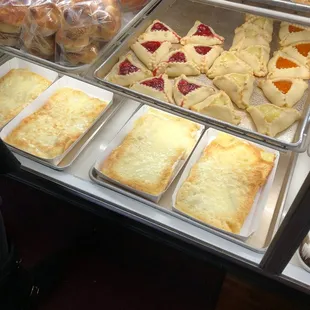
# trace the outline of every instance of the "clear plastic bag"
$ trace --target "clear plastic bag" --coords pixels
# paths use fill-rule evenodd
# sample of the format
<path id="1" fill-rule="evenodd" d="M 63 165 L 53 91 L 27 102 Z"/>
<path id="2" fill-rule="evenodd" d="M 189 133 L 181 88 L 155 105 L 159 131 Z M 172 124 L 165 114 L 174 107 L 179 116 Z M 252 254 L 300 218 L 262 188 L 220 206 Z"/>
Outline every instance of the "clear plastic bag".
<path id="1" fill-rule="evenodd" d="M 32 54 L 45 59 L 51 60 L 55 60 L 55 34 L 59 29 L 61 24 L 60 21 L 61 14 L 56 2 L 52 0 L 33 0 L 33 1 L 27 12 L 21 34 L 22 49 Z"/>
<path id="2" fill-rule="evenodd" d="M 73 0 L 66 1 L 61 4 L 61 26 L 56 35 L 56 41 L 59 53 L 58 61 L 62 64 L 69 64 L 73 65 L 90 63 L 97 58 L 99 52 L 103 45 L 117 34 L 121 25 L 121 14 L 120 9 L 116 0 L 94 0 L 86 1 Z"/>
<path id="3" fill-rule="evenodd" d="M 20 36 L 21 30 L 26 14 L 31 3 L 31 0 L 2 0 L 0 3 L 0 44 L 15 47 L 20 47 Z"/>

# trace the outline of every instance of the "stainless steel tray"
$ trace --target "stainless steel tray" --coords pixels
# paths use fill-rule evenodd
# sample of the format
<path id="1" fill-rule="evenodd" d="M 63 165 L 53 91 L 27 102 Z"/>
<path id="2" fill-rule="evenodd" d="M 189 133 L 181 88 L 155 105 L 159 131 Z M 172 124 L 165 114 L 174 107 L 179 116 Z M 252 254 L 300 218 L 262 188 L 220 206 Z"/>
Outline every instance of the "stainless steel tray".
<path id="1" fill-rule="evenodd" d="M 7 144 L 7 145 L 12 151 L 39 163 L 55 170 L 61 171 L 71 166 L 74 161 L 94 137 L 99 130 L 105 125 L 113 115 L 117 112 L 121 105 L 121 102 L 117 102 L 113 101 L 106 109 L 103 114 L 89 130 L 83 136 L 57 165 L 54 165 L 35 156 L 33 156 Z"/>
<path id="2" fill-rule="evenodd" d="M 172 211 L 172 205 L 171 201 L 173 192 L 183 171 L 180 171 L 178 175 L 158 203 L 154 203 L 131 192 L 125 190 L 101 178 L 100 178 L 93 166 L 89 173 L 91 180 L 100 185 L 120 193 L 143 203 L 151 207 L 158 209 L 203 229 L 211 232 L 259 253 L 263 253 L 269 245 L 273 235 L 276 225 L 278 219 L 281 215 L 294 169 L 296 161 L 297 154 L 291 152 L 281 153 L 273 184 L 270 192 L 269 197 L 262 216 L 259 227 L 255 233 L 244 242 L 219 231 L 220 230 L 213 229 Z"/>
<path id="3" fill-rule="evenodd" d="M 116 48 L 112 55 L 98 68 L 94 70 L 94 77 L 100 82 L 102 86 L 115 92 L 137 100 L 160 108 L 199 122 L 211 125 L 216 128 L 273 148 L 281 150 L 292 150 L 298 152 L 302 152 L 306 150 L 306 143 L 305 141 L 310 113 L 310 97 L 305 95 L 302 101 L 296 105 L 297 109 L 302 110 L 303 108 L 302 120 L 283 132 L 276 138 L 272 138 L 257 132 L 253 123 L 249 115 L 243 111 L 238 111 L 243 120 L 240 126 L 231 125 L 194 112 L 175 105 L 172 105 L 133 91 L 129 89 L 109 82 L 105 80 L 114 65 L 120 59 L 118 58 L 128 52 L 131 44 L 134 43 L 139 35 L 144 32 L 154 19 L 159 19 L 168 24 L 181 35 L 185 35 L 197 19 L 214 27 L 218 33 L 224 36 L 226 40 L 224 46 L 226 50 L 230 48 L 234 34 L 233 30 L 244 22 L 244 16 L 242 13 L 216 7 L 184 0 L 168 0 L 161 4 L 138 25 L 131 32 L 123 44 Z M 261 91 L 257 88 L 254 93 L 253 98 L 253 104 L 259 104 L 267 102 Z M 277 32 L 278 28 L 276 23 L 274 38 L 271 47 L 274 51 L 277 47 Z"/>
<path id="4" fill-rule="evenodd" d="M 297 12 L 300 12 L 305 14 L 310 12 L 310 5 L 308 5 L 300 3 L 295 2 L 291 0 L 271 0 L 267 1 L 263 0 L 246 0 L 246 2 L 251 2 L 259 4 L 261 6 L 265 6 L 277 8 L 281 9 L 285 9 Z"/>
<path id="5" fill-rule="evenodd" d="M 0 46 L 0 50 L 4 53 L 12 56 L 16 56 L 32 62 L 40 64 L 46 67 L 51 68 L 59 72 L 66 73 L 78 74 L 86 71 L 92 64 L 88 64 L 76 66 L 68 66 L 55 63 L 30 54 L 26 52 L 12 47 L 6 46 Z M 99 55 L 98 55 L 97 59 L 105 58 L 106 53 L 107 54 L 111 47 L 120 42 L 122 38 L 137 20 L 139 20 L 157 4 L 161 0 L 151 0 L 148 4 L 133 17 L 130 21 L 125 23 L 124 25 L 117 35 L 102 48 Z M 126 13 L 124 14 L 123 23 L 126 19 Z"/>

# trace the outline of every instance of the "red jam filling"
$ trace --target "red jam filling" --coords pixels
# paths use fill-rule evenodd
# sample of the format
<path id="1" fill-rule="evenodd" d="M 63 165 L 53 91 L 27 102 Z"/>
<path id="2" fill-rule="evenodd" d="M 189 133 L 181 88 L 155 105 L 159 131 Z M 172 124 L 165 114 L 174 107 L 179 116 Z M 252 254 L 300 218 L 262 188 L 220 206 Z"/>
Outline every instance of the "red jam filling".
<path id="1" fill-rule="evenodd" d="M 140 70 L 139 68 L 134 65 L 127 59 L 125 59 L 119 66 L 119 75 L 128 75 L 128 74 L 136 72 Z"/>
<path id="2" fill-rule="evenodd" d="M 157 41 L 150 41 L 140 44 L 145 48 L 151 53 L 154 53 L 161 45 L 161 43 Z"/>
<path id="3" fill-rule="evenodd" d="M 202 24 L 200 24 L 197 29 L 197 30 L 194 34 L 194 35 L 201 36 L 207 36 L 212 37 L 215 35 L 212 32 L 210 27 L 206 25 Z"/>
<path id="4" fill-rule="evenodd" d="M 166 26 L 159 22 L 157 22 L 152 26 L 151 31 L 167 31 L 169 30 Z"/>
<path id="5" fill-rule="evenodd" d="M 178 88 L 180 92 L 184 95 L 186 95 L 191 92 L 195 90 L 196 89 L 200 88 L 201 86 L 191 83 L 187 82 L 186 80 L 182 79 L 178 84 Z"/>
<path id="6" fill-rule="evenodd" d="M 142 82 L 140 83 L 143 85 L 145 85 L 153 88 L 157 90 L 162 91 L 164 90 L 164 82 L 163 78 L 159 77 L 161 78 L 153 78 L 153 79 Z"/>
<path id="7" fill-rule="evenodd" d="M 290 33 L 299 32 L 303 31 L 305 29 L 298 27 L 297 27 L 293 25 L 289 25 L 289 28 L 288 29 Z"/>
<path id="8" fill-rule="evenodd" d="M 186 62 L 186 58 L 184 53 L 180 52 L 177 52 L 171 56 L 168 61 L 169 62 Z"/>
<path id="9" fill-rule="evenodd" d="M 205 55 L 213 48 L 206 46 L 196 46 L 194 47 L 197 53 L 201 55 Z"/>

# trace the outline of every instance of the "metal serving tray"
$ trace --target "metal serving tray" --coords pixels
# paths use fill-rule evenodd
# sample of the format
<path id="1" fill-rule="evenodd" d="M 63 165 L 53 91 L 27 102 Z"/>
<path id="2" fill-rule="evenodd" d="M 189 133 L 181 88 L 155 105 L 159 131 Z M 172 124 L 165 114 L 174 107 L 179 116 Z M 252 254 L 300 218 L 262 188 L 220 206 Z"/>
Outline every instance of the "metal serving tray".
<path id="1" fill-rule="evenodd" d="M 168 0 L 163 2 L 139 24 L 132 29 L 125 40 L 122 45 L 118 46 L 110 57 L 98 68 L 94 70 L 94 77 L 100 82 L 103 87 L 111 90 L 116 93 L 122 94 L 142 102 L 202 123 L 211 125 L 216 128 L 264 145 L 281 150 L 292 150 L 298 152 L 302 152 L 306 150 L 306 137 L 308 124 L 308 120 L 310 116 L 310 96 L 304 95 L 303 99 L 296 106 L 297 109 L 302 110 L 302 119 L 282 133 L 276 138 L 272 138 L 257 132 L 253 123 L 249 115 L 243 111 L 238 112 L 242 118 L 241 126 L 232 125 L 194 112 L 183 108 L 176 105 L 172 105 L 133 91 L 127 88 L 109 82 L 105 79 L 114 65 L 118 62 L 119 58 L 128 52 L 131 44 L 135 42 L 138 36 L 144 32 L 154 19 L 158 19 L 166 23 L 182 36 L 186 34 L 196 20 L 200 20 L 214 27 L 218 33 L 225 37 L 224 49 L 228 50 L 231 46 L 234 35 L 234 29 L 241 25 L 244 21 L 244 14 L 231 10 L 185 0 Z M 260 90 L 257 87 L 252 97 L 254 105 L 264 103 L 267 101 Z M 272 52 L 277 49 L 277 42 L 278 22 L 275 23 L 274 39 L 271 45 Z"/>
<path id="2" fill-rule="evenodd" d="M 244 2 L 251 2 L 259 4 L 261 6 L 270 6 L 281 9 L 285 9 L 297 12 L 300 12 L 305 14 L 310 12 L 310 5 L 308 5 L 300 3 L 295 2 L 291 0 L 267 0 L 269 1 L 263 0 L 247 0 Z"/>
<path id="3" fill-rule="evenodd" d="M 278 218 L 281 218 L 283 208 L 294 169 L 297 155 L 291 152 L 280 153 L 280 156 L 278 166 L 268 199 L 266 204 L 259 224 L 259 228 L 245 241 L 239 240 L 224 233 L 219 230 L 209 227 L 180 214 L 172 210 L 172 195 L 179 180 L 183 170 L 181 170 L 168 189 L 161 198 L 158 203 L 152 202 L 144 198 L 115 185 L 100 177 L 97 172 L 94 166 L 90 169 L 89 175 L 92 181 L 105 187 L 127 196 L 154 208 L 158 209 L 194 225 L 218 235 L 252 250 L 261 253 L 265 252 L 271 241 L 273 235 L 277 226 Z"/>
<path id="4" fill-rule="evenodd" d="M 12 56 L 16 56 L 23 59 L 36 63 L 49 68 L 52 68 L 58 72 L 78 74 L 87 70 L 92 64 L 87 64 L 75 66 L 64 65 L 58 64 L 48 60 L 43 59 L 34 55 L 32 55 L 26 52 L 12 47 L 0 45 L 0 50 L 4 53 Z M 110 48 L 119 42 L 121 37 L 128 31 L 136 21 L 141 19 L 146 14 L 153 9 L 153 7 L 161 0 L 151 0 L 144 8 L 137 13 L 132 13 L 128 12 L 123 14 L 122 27 L 118 34 L 102 48 L 97 58 L 98 59 L 104 58 L 105 54 L 110 50 Z"/>
<path id="5" fill-rule="evenodd" d="M 10 150 L 14 152 L 39 163 L 55 170 L 62 171 L 70 167 L 74 161 L 81 153 L 93 139 L 98 131 L 102 129 L 105 124 L 109 121 L 118 110 L 121 106 L 121 102 L 113 101 L 106 109 L 103 114 L 96 122 L 82 137 L 70 150 L 62 160 L 56 165 L 40 159 L 40 158 L 31 155 L 7 144 Z"/>

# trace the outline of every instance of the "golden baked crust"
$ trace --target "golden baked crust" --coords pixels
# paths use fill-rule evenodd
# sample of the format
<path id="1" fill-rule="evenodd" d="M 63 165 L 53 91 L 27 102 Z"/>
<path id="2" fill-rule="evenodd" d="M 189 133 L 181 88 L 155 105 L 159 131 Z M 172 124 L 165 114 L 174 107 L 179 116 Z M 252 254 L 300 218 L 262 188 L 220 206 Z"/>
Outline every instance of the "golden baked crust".
<path id="1" fill-rule="evenodd" d="M 50 86 L 51 82 L 43 77 L 26 69 L 12 69 L 5 75 L 0 79 L 0 128 L 4 126 L 7 122 L 14 118 L 24 108 L 35 99 L 46 89 Z"/>
<path id="2" fill-rule="evenodd" d="M 35 35 L 50 36 L 56 32 L 60 27 L 60 12 L 56 5 L 52 3 L 46 3 L 44 4 L 31 6 L 25 20 L 26 26 L 30 32 Z"/>
<path id="3" fill-rule="evenodd" d="M 166 189 L 174 172 L 174 168 L 178 161 L 185 158 L 192 149 L 196 141 L 195 137 L 198 129 L 198 125 L 187 120 L 150 109 L 149 112 L 142 116 L 136 121 L 132 130 L 118 147 L 114 149 L 102 165 L 100 169 L 102 173 L 108 177 L 132 188 L 152 195 L 159 195 Z"/>
<path id="4" fill-rule="evenodd" d="M 193 166 L 189 175 L 180 188 L 177 194 L 175 208 L 184 213 L 192 217 L 205 223 L 233 233 L 239 233 L 252 207 L 256 195 L 260 189 L 265 183 L 274 165 L 275 155 L 264 151 L 253 145 L 232 136 L 222 133 L 204 149 L 203 153 L 198 162 Z"/>
<path id="5" fill-rule="evenodd" d="M 18 6 L 8 5 L 0 8 L 0 23 L 8 24 L 10 25 L 17 26 L 21 26 L 24 20 L 28 7 L 26 6 Z"/>
<path id="6" fill-rule="evenodd" d="M 46 102 L 41 108 L 31 115 L 26 118 L 6 137 L 5 141 L 11 145 L 26 152 L 45 159 L 52 159 L 62 154 L 90 127 L 107 105 L 107 103 L 96 98 L 93 98 L 81 91 L 68 88 L 63 88 L 56 91 Z"/>

